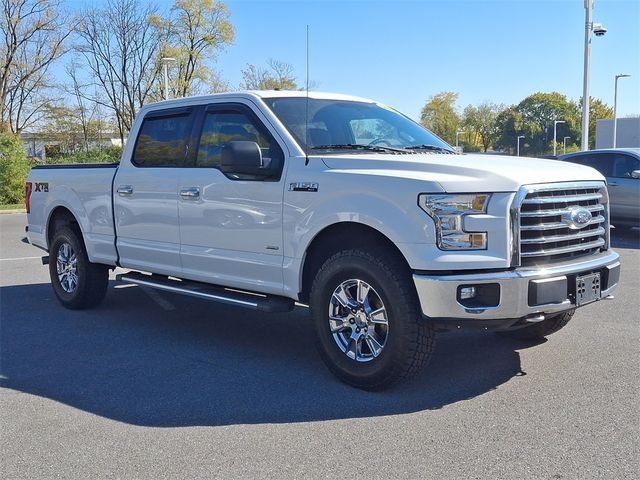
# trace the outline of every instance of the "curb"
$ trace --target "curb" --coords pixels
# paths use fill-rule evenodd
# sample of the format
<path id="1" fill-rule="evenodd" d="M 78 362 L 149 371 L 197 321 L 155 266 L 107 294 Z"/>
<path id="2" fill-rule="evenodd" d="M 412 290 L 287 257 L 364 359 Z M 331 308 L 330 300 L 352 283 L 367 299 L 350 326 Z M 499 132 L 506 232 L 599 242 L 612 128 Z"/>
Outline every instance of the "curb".
<path id="1" fill-rule="evenodd" d="M 22 208 L 20 209 L 14 209 L 4 210 L 0 210 L 0 215 L 5 214 L 24 213 L 26 213 L 26 209 Z"/>

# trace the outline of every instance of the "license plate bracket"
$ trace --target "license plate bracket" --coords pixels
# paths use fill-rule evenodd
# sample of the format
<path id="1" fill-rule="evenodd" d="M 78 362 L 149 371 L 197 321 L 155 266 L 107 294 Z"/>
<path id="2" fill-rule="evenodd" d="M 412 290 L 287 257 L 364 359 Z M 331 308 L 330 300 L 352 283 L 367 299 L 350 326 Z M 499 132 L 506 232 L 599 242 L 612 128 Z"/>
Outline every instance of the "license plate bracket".
<path id="1" fill-rule="evenodd" d="M 601 299 L 601 280 L 599 271 L 585 275 L 578 275 L 576 278 L 576 306 L 584 305 L 595 301 Z"/>

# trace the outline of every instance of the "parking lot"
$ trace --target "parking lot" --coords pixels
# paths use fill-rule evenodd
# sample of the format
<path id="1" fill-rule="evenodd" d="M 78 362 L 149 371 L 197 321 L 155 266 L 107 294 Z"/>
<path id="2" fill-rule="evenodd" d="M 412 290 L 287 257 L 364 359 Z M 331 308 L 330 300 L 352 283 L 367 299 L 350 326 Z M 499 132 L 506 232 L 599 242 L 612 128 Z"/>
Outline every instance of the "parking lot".
<path id="1" fill-rule="evenodd" d="M 640 247 L 636 231 L 626 235 L 613 234 L 613 244 L 623 259 L 621 286 L 613 301 L 602 301 L 580 310 L 566 328 L 538 345 L 473 330 L 439 335 L 435 356 L 427 369 L 415 380 L 380 393 L 363 392 L 341 384 L 326 370 L 315 350 L 313 330 L 304 308 L 272 316 L 112 282 L 104 304 L 92 311 L 67 311 L 56 302 L 39 250 L 23 243 L 25 214 L 0 215 L 0 424 L 0 477 L 5 478 L 334 478 L 542 478 L 547 479 L 630 478 L 639 476 L 640 441 L 639 316 Z"/>

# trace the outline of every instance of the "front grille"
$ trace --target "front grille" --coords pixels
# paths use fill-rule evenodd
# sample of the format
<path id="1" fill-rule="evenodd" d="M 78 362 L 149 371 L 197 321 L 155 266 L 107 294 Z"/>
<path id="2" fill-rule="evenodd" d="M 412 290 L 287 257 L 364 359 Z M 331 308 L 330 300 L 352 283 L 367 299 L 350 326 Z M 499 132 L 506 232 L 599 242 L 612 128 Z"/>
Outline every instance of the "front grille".
<path id="1" fill-rule="evenodd" d="M 591 183 L 574 183 L 569 185 L 553 185 L 531 188 L 522 201 L 519 212 L 520 230 L 519 256 L 521 265 L 539 265 L 594 254 L 608 247 L 608 225 L 607 194 L 604 185 Z M 577 229 L 570 218 L 571 211 L 579 207 L 589 210 L 592 217 L 585 225 Z"/>

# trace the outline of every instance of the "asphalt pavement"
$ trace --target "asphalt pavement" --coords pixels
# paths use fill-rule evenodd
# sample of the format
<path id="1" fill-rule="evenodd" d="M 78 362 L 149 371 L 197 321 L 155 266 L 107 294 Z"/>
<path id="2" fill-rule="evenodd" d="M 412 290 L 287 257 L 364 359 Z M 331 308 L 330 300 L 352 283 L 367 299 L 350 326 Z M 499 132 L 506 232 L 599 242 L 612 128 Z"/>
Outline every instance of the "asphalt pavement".
<path id="1" fill-rule="evenodd" d="M 308 478 L 425 479 L 462 478 L 623 479 L 640 477 L 640 360 L 639 351 L 640 243 L 637 230 L 625 236 L 614 231 L 613 242 L 623 261 L 621 285 L 614 300 L 597 302 L 578 311 L 568 326 L 542 343 L 520 342 L 477 330 L 440 334 L 433 361 L 417 379 L 380 393 L 363 392 L 339 383 L 325 368 L 315 350 L 312 326 L 303 307 L 288 314 L 269 315 L 111 282 L 104 304 L 91 311 L 67 311 L 54 298 L 40 250 L 20 242 L 26 220 L 25 214 L 0 215 L 0 477 L 4 479 L 68 478 L 123 479 L 190 478 Z"/>

